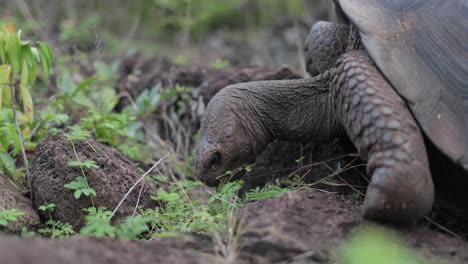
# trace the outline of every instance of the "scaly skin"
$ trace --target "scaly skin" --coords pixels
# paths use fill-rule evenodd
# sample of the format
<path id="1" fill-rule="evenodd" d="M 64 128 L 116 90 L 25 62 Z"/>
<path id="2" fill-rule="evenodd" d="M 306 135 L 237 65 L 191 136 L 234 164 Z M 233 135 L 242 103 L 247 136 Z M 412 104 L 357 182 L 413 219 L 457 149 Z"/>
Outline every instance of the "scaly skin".
<path id="1" fill-rule="evenodd" d="M 305 41 L 305 46 L 304 48 L 307 71 L 313 76 L 326 71 L 342 54 L 344 54 L 348 46 L 348 35 L 350 31 L 349 26 L 342 24 L 338 24 L 322 21 L 317 21 L 312 27 Z"/>
<path id="2" fill-rule="evenodd" d="M 430 172 L 426 149 L 422 135 L 416 122 L 405 103 L 375 67 L 367 54 L 363 49 L 349 52 L 341 56 L 337 61 L 335 69 L 336 73 L 332 81 L 336 112 L 348 135 L 358 150 L 362 158 L 367 161 L 367 173 L 372 176 L 367 192 L 363 212 L 365 218 L 388 220 L 394 222 L 409 222 L 419 219 L 431 209 L 434 197 L 434 189 Z"/>
<path id="3" fill-rule="evenodd" d="M 313 56 L 308 62 L 308 69 L 319 76 L 306 80 L 257 82 L 240 84 L 225 88 L 211 101 L 202 120 L 201 135 L 201 142 L 197 152 L 197 177 L 210 184 L 219 183 L 219 175 L 253 161 L 268 143 L 275 139 L 291 140 L 305 142 L 324 140 L 343 135 L 343 130 L 351 139 L 363 159 L 368 161 L 367 171 L 372 177 L 367 192 L 362 214 L 366 218 L 397 222 L 411 222 L 424 216 L 431 208 L 434 197 L 434 189 L 428 163 L 427 155 L 422 135 L 416 122 L 405 103 L 376 68 L 364 50 L 359 50 L 360 42 L 356 31 L 346 26 L 320 22 L 313 27 L 306 43 L 308 56 Z"/>
<path id="4" fill-rule="evenodd" d="M 200 137 L 200 143 L 197 150 L 196 177 L 210 185 L 215 185 L 224 180 L 229 180 L 232 175 L 225 175 L 226 170 L 236 171 L 239 167 L 252 163 L 269 142 L 275 139 L 280 139 L 304 142 L 324 140 L 345 135 L 341 125 L 335 117 L 328 86 L 330 75 L 323 74 L 312 79 L 304 80 L 266 81 L 235 84 L 224 88 L 212 99 L 208 105 L 201 122 Z M 236 174 L 236 178 L 242 176 L 242 172 Z"/>

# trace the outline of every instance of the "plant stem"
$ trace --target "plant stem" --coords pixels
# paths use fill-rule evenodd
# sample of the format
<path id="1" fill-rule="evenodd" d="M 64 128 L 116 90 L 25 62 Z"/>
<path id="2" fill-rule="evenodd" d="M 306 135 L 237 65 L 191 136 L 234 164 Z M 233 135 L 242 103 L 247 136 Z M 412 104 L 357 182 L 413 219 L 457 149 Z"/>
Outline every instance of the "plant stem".
<path id="1" fill-rule="evenodd" d="M 16 130 L 18 135 L 21 147 L 21 151 L 25 168 L 26 174 L 26 179 L 28 186 L 29 184 L 30 199 L 34 201 L 34 198 L 31 181 L 31 177 L 29 169 L 29 165 L 24 145 L 23 138 L 18 122 L 16 110 L 16 106 L 15 97 L 16 99 L 15 91 L 15 87 L 13 83 L 13 74 L 11 74 L 10 77 L 9 84 L 11 92 L 11 100 L 13 116 L 14 121 Z"/>
<path id="2" fill-rule="evenodd" d="M 110 221 L 122 204 L 135 187 L 155 168 L 165 159 L 168 157 L 169 153 L 168 153 L 158 161 L 147 171 L 140 177 L 128 191 L 121 200 L 115 208 L 112 213 L 108 218 L 108 221 Z"/>
<path id="3" fill-rule="evenodd" d="M 72 140 L 69 140 L 70 144 L 71 143 L 73 151 L 78 162 L 81 162 L 77 153 L 76 150 L 74 143 Z M 79 166 L 83 177 L 85 179 L 88 186 L 86 187 L 89 187 L 89 181 L 88 181 L 86 176 L 82 165 Z M 92 202 L 92 207 L 96 208 L 93 197 L 90 194 L 91 204 Z M 92 149 L 95 151 L 93 147 Z"/>

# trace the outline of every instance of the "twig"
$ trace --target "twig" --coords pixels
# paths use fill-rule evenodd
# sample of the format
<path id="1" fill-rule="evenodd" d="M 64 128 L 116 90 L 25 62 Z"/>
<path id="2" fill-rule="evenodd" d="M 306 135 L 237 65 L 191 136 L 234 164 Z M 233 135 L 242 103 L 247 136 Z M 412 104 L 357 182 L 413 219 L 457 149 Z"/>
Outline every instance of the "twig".
<path id="1" fill-rule="evenodd" d="M 462 240 L 463 238 L 460 236 L 456 234 L 447 228 L 438 223 L 426 216 L 423 218 L 429 222 L 434 225 L 441 230 L 446 232 L 454 237 Z"/>
<path id="2" fill-rule="evenodd" d="M 121 200 L 108 218 L 109 221 L 114 216 L 116 212 L 120 207 L 124 201 L 125 201 L 128 196 L 139 183 L 155 168 L 165 159 L 169 156 L 169 153 L 168 153 L 157 162 L 147 171 L 142 175 L 128 191 Z"/>
<path id="3" fill-rule="evenodd" d="M 138 204 L 139 205 L 142 193 L 143 190 L 145 185 L 143 183 L 140 189 L 136 204 L 135 203 L 135 207 L 134 210 L 132 214 L 132 219 L 136 214 L 136 212 L 138 208 Z"/>
<path id="4" fill-rule="evenodd" d="M 23 140 L 22 133 L 20 129 L 17 117 L 16 108 L 16 104 L 15 99 L 16 97 L 15 92 L 15 88 L 13 84 L 13 74 L 11 74 L 10 77 L 10 82 L 9 84 L 11 92 L 11 100 L 13 116 L 14 121 L 16 130 L 18 135 L 21 147 L 21 151 L 24 164 L 26 173 L 26 180 L 29 186 L 30 198 L 33 202 L 34 201 L 34 197 L 32 188 L 30 171 L 29 170 L 29 165 L 27 157 Z"/>

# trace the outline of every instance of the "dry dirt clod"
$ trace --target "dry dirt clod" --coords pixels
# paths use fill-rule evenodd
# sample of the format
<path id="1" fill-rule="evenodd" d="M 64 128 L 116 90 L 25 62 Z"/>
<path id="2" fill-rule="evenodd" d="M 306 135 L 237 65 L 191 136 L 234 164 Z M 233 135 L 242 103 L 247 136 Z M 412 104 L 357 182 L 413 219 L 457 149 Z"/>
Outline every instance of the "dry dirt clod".
<path id="1" fill-rule="evenodd" d="M 35 196 L 33 203 L 35 208 L 48 203 L 55 203 L 57 208 L 52 214 L 53 219 L 69 223 L 77 229 L 84 225 L 84 209 L 92 206 L 92 202 L 89 196 L 82 195 L 78 200 L 74 196 L 74 190 L 63 187 L 83 174 L 79 167 L 71 167 L 67 163 L 77 160 L 71 142 L 65 138 L 63 133 L 56 133 L 48 136 L 39 143 L 35 151 L 36 155 L 32 167 L 32 183 Z M 93 199 L 96 207 L 106 206 L 108 210 L 113 210 L 131 187 L 141 176 L 131 161 L 114 148 L 98 143 L 94 139 L 90 138 L 83 141 L 73 141 L 80 162 L 91 160 L 95 161 L 98 168 L 88 169 L 84 168 L 85 175 L 90 187 L 96 191 L 97 195 Z M 130 194 L 117 212 L 116 219 L 132 214 L 137 203 L 140 187 Z M 153 187 L 143 180 L 145 185 L 138 205 L 145 207 L 152 207 L 155 203 L 149 198 L 154 192 Z M 40 212 L 42 219 L 47 221 L 49 217 L 47 213 Z"/>
<path id="2" fill-rule="evenodd" d="M 2 231 L 12 232 L 16 233 L 21 231 L 21 229 L 23 226 L 30 230 L 35 229 L 39 224 L 39 217 L 37 213 L 33 210 L 31 200 L 24 196 L 22 194 L 18 188 L 14 185 L 9 177 L 5 175 L 0 174 L 0 211 L 7 210 L 16 209 L 24 213 L 24 215 L 18 218 L 18 220 L 14 222 L 9 222 L 7 226 L 3 229 L 0 225 L 0 230 L 5 229 Z"/>
<path id="3" fill-rule="evenodd" d="M 245 229 L 240 243 L 239 252 L 262 256 L 272 263 L 283 261 L 289 263 L 301 256 L 306 256 L 303 261 L 293 263 L 328 263 L 333 260 L 340 246 L 357 230 L 374 224 L 361 221 L 360 206 L 345 200 L 340 195 L 314 190 L 305 190 L 287 193 L 278 197 L 249 204 L 238 211 L 237 215 L 241 223 L 240 230 Z M 414 226 L 407 228 L 395 228 L 384 224 L 377 227 L 400 237 L 406 247 L 410 248 L 427 260 L 433 260 L 437 263 L 468 263 L 468 242 L 419 226 Z"/>
<path id="4" fill-rule="evenodd" d="M 50 240 L 42 238 L 37 238 L 22 240 L 12 237 L 0 236 L 0 247 L 1 263 L 16 264 L 28 264 L 32 263 L 41 264 L 60 264 L 65 263 L 72 264 L 85 263 L 108 264 L 122 264 L 133 263 L 137 264 L 160 263 L 224 263 L 220 257 L 214 254 L 214 248 L 210 239 L 202 236 L 188 235 L 181 237 L 167 238 L 149 241 L 98 240 L 97 239 L 81 237 L 74 237 L 68 240 Z"/>

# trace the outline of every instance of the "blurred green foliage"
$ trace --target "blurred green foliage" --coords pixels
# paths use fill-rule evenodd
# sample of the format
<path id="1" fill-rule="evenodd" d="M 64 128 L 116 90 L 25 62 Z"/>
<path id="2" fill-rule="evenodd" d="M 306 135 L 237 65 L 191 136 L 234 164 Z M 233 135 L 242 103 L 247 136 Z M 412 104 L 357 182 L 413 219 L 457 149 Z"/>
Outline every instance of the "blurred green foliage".
<path id="1" fill-rule="evenodd" d="M 413 251 L 407 248 L 399 238 L 394 235 L 384 231 L 383 228 L 371 227 L 359 229 L 344 246 L 342 252 L 340 263 L 347 264 L 372 264 L 376 263 L 383 264 L 409 264 L 428 263 L 426 262 L 421 262 L 421 259 L 416 256 Z"/>
<path id="2" fill-rule="evenodd" d="M 208 0 L 143 0 L 135 1 L 115 0 L 111 2 L 102 0 L 79 1 L 75 0 L 25 0 L 27 10 L 18 3 L 23 1 L 10 1 L 4 9 L 0 11 L 0 24 L 5 24 L 12 29 L 22 28 L 27 33 L 50 32 L 58 41 L 72 43 L 74 48 L 89 49 L 98 45 L 103 39 L 108 51 L 122 48 L 126 41 L 131 43 L 145 41 L 157 43 L 175 41 L 201 40 L 208 33 L 219 29 L 242 30 L 259 28 L 271 23 L 276 19 L 286 16 L 305 17 L 304 0 L 240 0 L 230 1 Z M 28 17 L 28 12 L 33 15 Z"/>

